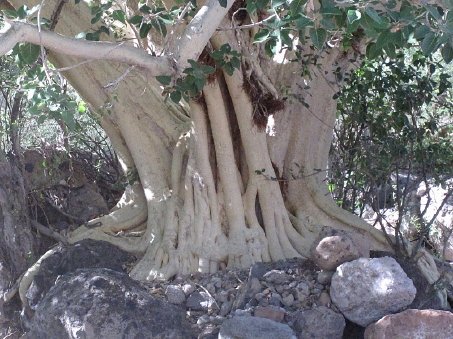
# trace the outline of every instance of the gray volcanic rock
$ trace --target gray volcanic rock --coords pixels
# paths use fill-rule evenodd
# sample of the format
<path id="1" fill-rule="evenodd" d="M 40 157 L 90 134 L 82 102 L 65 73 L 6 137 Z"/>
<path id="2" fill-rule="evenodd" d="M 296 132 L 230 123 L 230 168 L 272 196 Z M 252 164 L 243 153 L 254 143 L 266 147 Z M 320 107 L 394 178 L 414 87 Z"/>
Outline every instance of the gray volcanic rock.
<path id="1" fill-rule="evenodd" d="M 249 316 L 236 316 L 232 318 L 225 320 L 221 326 L 218 338 L 221 339 L 277 339 L 275 338 L 284 339 L 297 339 L 293 331 L 288 325 L 280 323 L 264 318 Z"/>
<path id="2" fill-rule="evenodd" d="M 153 296 L 138 282 L 132 279 L 126 274 L 102 268 L 100 269 L 80 269 L 61 277 L 38 305 L 32 321 L 30 330 L 23 339 L 97 339 L 101 338 L 118 339 L 186 339 L 196 338 L 189 323 L 185 319 L 185 311 Z"/>
<path id="3" fill-rule="evenodd" d="M 126 265 L 136 260 L 134 256 L 107 242 L 89 239 L 86 239 L 67 246 L 61 246 L 58 250 L 43 261 L 40 266 L 38 273 L 34 276 L 33 281 L 26 294 L 30 306 L 33 310 L 54 284 L 58 277 L 76 270 L 80 268 L 106 268 L 120 272 L 126 272 Z"/>

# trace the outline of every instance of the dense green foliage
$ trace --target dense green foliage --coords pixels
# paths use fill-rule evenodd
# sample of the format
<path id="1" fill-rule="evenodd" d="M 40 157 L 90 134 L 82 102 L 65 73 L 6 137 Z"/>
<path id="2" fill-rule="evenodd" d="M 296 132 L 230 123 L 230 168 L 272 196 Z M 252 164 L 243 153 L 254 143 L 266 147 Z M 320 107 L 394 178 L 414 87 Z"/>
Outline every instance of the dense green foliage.
<path id="1" fill-rule="evenodd" d="M 443 186 L 449 190 L 445 199 L 452 193 L 451 182 L 453 175 L 453 151 L 451 144 L 453 133 L 453 126 L 450 70 L 445 68 L 439 63 L 416 52 L 410 55 L 401 55 L 397 60 L 385 59 L 374 62 L 367 62 L 355 72 L 339 97 L 338 116 L 330 158 L 329 187 L 336 201 L 343 207 L 362 216 L 368 204 L 377 215 L 377 220 L 382 226 L 394 228 L 393 232 L 404 243 L 403 238 L 411 234 L 413 238 L 426 240 L 434 220 L 427 220 L 424 216 L 430 202 L 422 208 L 414 194 L 421 183 L 428 189 L 434 186 Z M 394 215 L 392 220 L 387 220 L 387 211 Z"/>
<path id="2" fill-rule="evenodd" d="M 338 111 L 339 116 L 331 160 L 331 171 L 334 195 L 342 206 L 353 210 L 359 207 L 358 200 L 365 199 L 365 203 L 374 204 L 371 200 L 376 189 L 390 183 L 391 174 L 403 174 L 416 177 L 418 182 L 428 179 L 435 179 L 436 183 L 441 183 L 453 176 L 453 151 L 450 144 L 452 130 L 450 78 L 441 65 L 417 53 L 416 53 L 409 57 L 364 64 L 362 68 L 356 71 L 340 96 Z"/>

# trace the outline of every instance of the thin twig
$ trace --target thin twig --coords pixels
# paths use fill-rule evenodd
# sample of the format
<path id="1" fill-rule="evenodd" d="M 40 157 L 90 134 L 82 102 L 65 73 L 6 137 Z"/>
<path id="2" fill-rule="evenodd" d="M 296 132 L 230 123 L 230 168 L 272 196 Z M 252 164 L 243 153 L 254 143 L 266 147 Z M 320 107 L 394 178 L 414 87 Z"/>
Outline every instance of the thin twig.
<path id="1" fill-rule="evenodd" d="M 262 25 L 267 21 L 276 16 L 278 15 L 276 14 L 274 14 L 261 21 L 254 23 L 246 25 L 239 26 L 235 26 L 228 28 L 217 28 L 217 31 L 224 31 L 240 29 L 244 29 L 251 28 Z"/>
<path id="2" fill-rule="evenodd" d="M 131 66 L 119 77 L 115 80 L 104 86 L 101 88 L 106 89 L 112 87 L 116 87 L 120 81 L 122 81 L 128 74 L 131 71 L 137 66 L 134 65 L 132 66 Z"/>
<path id="3" fill-rule="evenodd" d="M 56 70 L 56 71 L 61 72 L 70 70 L 83 65 L 95 61 L 92 59 L 88 59 L 90 60 L 86 60 L 75 65 L 70 66 L 57 69 Z"/>
<path id="4" fill-rule="evenodd" d="M 54 231 L 51 229 L 41 224 L 34 220 L 30 220 L 31 224 L 37 231 L 60 242 L 64 245 L 69 245 L 69 244 L 68 240 L 59 233 Z"/>

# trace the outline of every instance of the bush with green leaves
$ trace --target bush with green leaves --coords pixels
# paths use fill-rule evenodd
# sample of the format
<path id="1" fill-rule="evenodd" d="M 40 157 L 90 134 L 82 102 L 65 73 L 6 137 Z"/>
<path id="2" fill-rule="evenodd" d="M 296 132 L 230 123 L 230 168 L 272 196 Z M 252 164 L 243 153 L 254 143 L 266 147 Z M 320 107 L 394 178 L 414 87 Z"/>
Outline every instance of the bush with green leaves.
<path id="1" fill-rule="evenodd" d="M 329 187 L 335 199 L 341 206 L 362 216 L 366 204 L 379 214 L 382 225 L 389 226 L 383 218 L 383 209 L 395 208 L 399 214 L 397 224 L 393 226 L 398 237 L 404 216 L 408 213 L 412 203 L 409 195 L 423 182 L 427 185 L 445 185 L 453 175 L 453 151 L 451 144 L 453 129 L 450 70 L 438 62 L 419 53 L 400 54 L 396 60 L 384 59 L 374 62 L 367 62 L 355 72 L 339 97 L 338 116 L 330 158 Z M 419 215 L 412 221 L 413 227 L 420 227 L 418 234 L 427 235 L 429 221 L 423 220 L 423 211 L 418 211 Z"/>

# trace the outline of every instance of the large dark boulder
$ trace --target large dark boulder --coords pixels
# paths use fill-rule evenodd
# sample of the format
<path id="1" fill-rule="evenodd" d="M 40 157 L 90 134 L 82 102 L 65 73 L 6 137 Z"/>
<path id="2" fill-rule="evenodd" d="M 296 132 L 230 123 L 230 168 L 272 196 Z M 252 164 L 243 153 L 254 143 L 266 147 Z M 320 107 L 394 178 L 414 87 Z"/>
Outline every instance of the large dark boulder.
<path id="1" fill-rule="evenodd" d="M 42 262 L 38 273 L 35 275 L 32 283 L 26 294 L 30 307 L 34 310 L 39 303 L 54 284 L 58 277 L 68 273 L 73 272 L 80 268 L 106 268 L 120 272 L 126 272 L 126 265 L 133 262 L 136 257 L 107 242 L 88 239 L 66 246 L 59 247 L 57 251 Z"/>
<path id="2" fill-rule="evenodd" d="M 38 305 L 29 331 L 23 339 L 97 339 L 101 338 L 116 339 L 189 339 L 196 337 L 189 324 L 184 318 L 185 314 L 184 310 L 152 296 L 139 282 L 132 279 L 126 274 L 103 268 L 94 269 L 79 269 L 74 272 L 66 274 L 58 279 L 54 285 Z"/>

